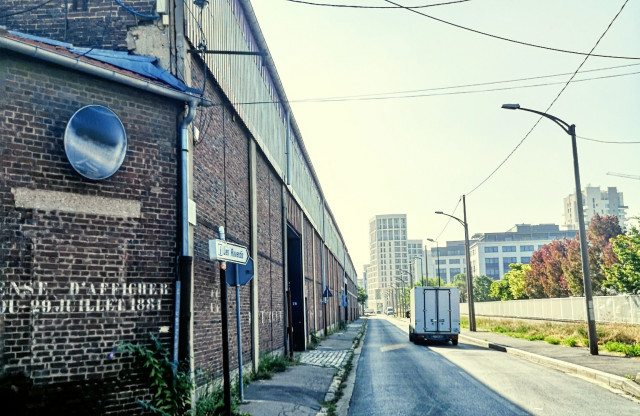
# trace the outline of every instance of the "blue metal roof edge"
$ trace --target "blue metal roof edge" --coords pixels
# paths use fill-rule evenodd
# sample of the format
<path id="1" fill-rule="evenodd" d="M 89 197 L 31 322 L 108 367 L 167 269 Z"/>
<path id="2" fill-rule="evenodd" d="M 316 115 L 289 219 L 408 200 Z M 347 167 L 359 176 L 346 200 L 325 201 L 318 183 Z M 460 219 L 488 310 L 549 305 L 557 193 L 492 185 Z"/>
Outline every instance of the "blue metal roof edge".
<path id="1" fill-rule="evenodd" d="M 187 86 L 179 79 L 167 71 L 157 66 L 158 58 L 140 55 L 132 55 L 127 52 L 108 50 L 93 48 L 75 48 L 72 44 L 55 40 L 14 31 L 9 31 L 10 34 L 23 38 L 54 46 L 66 48 L 69 52 L 102 62 L 107 63 L 152 79 L 161 81 L 180 91 L 200 95 L 202 95 L 202 91 Z"/>

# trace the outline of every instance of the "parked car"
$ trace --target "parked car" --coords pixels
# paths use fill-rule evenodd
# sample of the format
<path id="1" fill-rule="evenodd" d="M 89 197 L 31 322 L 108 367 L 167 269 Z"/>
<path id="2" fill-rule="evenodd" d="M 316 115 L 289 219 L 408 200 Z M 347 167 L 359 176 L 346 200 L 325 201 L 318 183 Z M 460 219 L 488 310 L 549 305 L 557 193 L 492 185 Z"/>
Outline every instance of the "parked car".
<path id="1" fill-rule="evenodd" d="M 367 308 L 366 310 L 365 308 L 364 315 L 366 316 L 370 315 L 374 315 L 375 313 L 374 309 L 372 308 Z"/>
<path id="2" fill-rule="evenodd" d="M 387 307 L 386 314 L 387 315 L 393 315 L 394 313 L 393 307 Z"/>

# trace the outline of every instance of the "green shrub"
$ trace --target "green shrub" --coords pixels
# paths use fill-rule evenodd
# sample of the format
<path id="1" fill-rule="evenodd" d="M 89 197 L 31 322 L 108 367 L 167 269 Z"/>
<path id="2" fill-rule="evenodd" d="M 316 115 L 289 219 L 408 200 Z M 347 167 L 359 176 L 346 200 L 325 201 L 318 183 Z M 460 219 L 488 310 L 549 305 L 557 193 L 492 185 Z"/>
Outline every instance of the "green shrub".
<path id="1" fill-rule="evenodd" d="M 282 355 L 273 355 L 269 354 L 261 357 L 259 363 L 258 372 L 253 374 L 252 378 L 257 380 L 262 379 L 268 379 L 272 378 L 274 372 L 282 372 L 286 370 L 289 366 L 297 364 L 300 359 L 295 359 L 292 363 L 286 356 Z"/>
<path id="2" fill-rule="evenodd" d="M 570 337 L 563 340 L 563 343 L 568 346 L 570 347 L 574 347 L 577 345 L 577 341 L 574 337 Z"/>
<path id="3" fill-rule="evenodd" d="M 556 345 L 560 344 L 560 340 L 556 338 L 551 337 L 547 337 L 543 339 L 550 344 Z"/>
<path id="4" fill-rule="evenodd" d="M 170 353 L 155 336 L 151 335 L 151 346 L 144 346 L 139 344 L 121 343 L 118 348 L 120 352 L 127 351 L 134 355 L 136 363 L 142 366 L 146 373 L 153 398 L 149 403 L 138 399 L 136 401 L 142 408 L 155 414 L 166 416 L 191 415 L 191 394 L 194 388 L 190 373 L 184 369 L 188 366 L 185 362 L 176 368 L 170 358 Z"/>

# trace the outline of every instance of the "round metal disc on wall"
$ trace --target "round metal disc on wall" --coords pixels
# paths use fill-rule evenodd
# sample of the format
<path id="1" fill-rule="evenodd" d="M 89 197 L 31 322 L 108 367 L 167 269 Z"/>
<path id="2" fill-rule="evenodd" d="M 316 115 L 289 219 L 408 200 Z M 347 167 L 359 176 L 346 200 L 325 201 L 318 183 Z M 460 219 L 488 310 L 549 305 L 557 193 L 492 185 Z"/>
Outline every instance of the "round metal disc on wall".
<path id="1" fill-rule="evenodd" d="M 125 131 L 122 123 L 116 114 L 111 110 L 103 106 L 91 105 L 80 109 L 72 116 L 67 125 L 64 137 L 64 146 L 67 157 L 73 168 L 81 175 L 87 178 L 95 180 L 105 179 L 111 176 L 119 169 L 123 162 L 127 151 L 127 140 Z"/>

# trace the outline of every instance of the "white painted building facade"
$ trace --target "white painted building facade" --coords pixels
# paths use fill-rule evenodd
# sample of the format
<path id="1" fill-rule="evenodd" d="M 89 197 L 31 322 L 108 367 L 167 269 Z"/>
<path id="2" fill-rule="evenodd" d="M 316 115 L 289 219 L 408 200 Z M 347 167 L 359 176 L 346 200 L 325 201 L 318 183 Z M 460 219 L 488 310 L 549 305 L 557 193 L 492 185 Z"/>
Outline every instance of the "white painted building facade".
<path id="1" fill-rule="evenodd" d="M 368 305 L 380 312 L 385 311 L 388 306 L 396 308 L 400 289 L 409 285 L 410 280 L 408 271 L 410 261 L 408 251 L 406 214 L 392 214 L 388 215 L 377 215 L 369 221 L 370 261 L 367 271 L 367 283 Z"/>
<path id="2" fill-rule="evenodd" d="M 609 187 L 603 190 L 599 187 L 586 186 L 582 191 L 584 218 L 586 227 L 588 227 L 591 219 L 595 214 L 599 214 L 600 216 L 613 215 L 617 216 L 620 225 L 623 229 L 628 221 L 626 216 L 628 207 L 624 205 L 623 193 L 617 191 L 617 187 Z M 578 229 L 577 197 L 575 193 L 564 198 L 564 211 L 565 227 L 569 229 Z"/>

